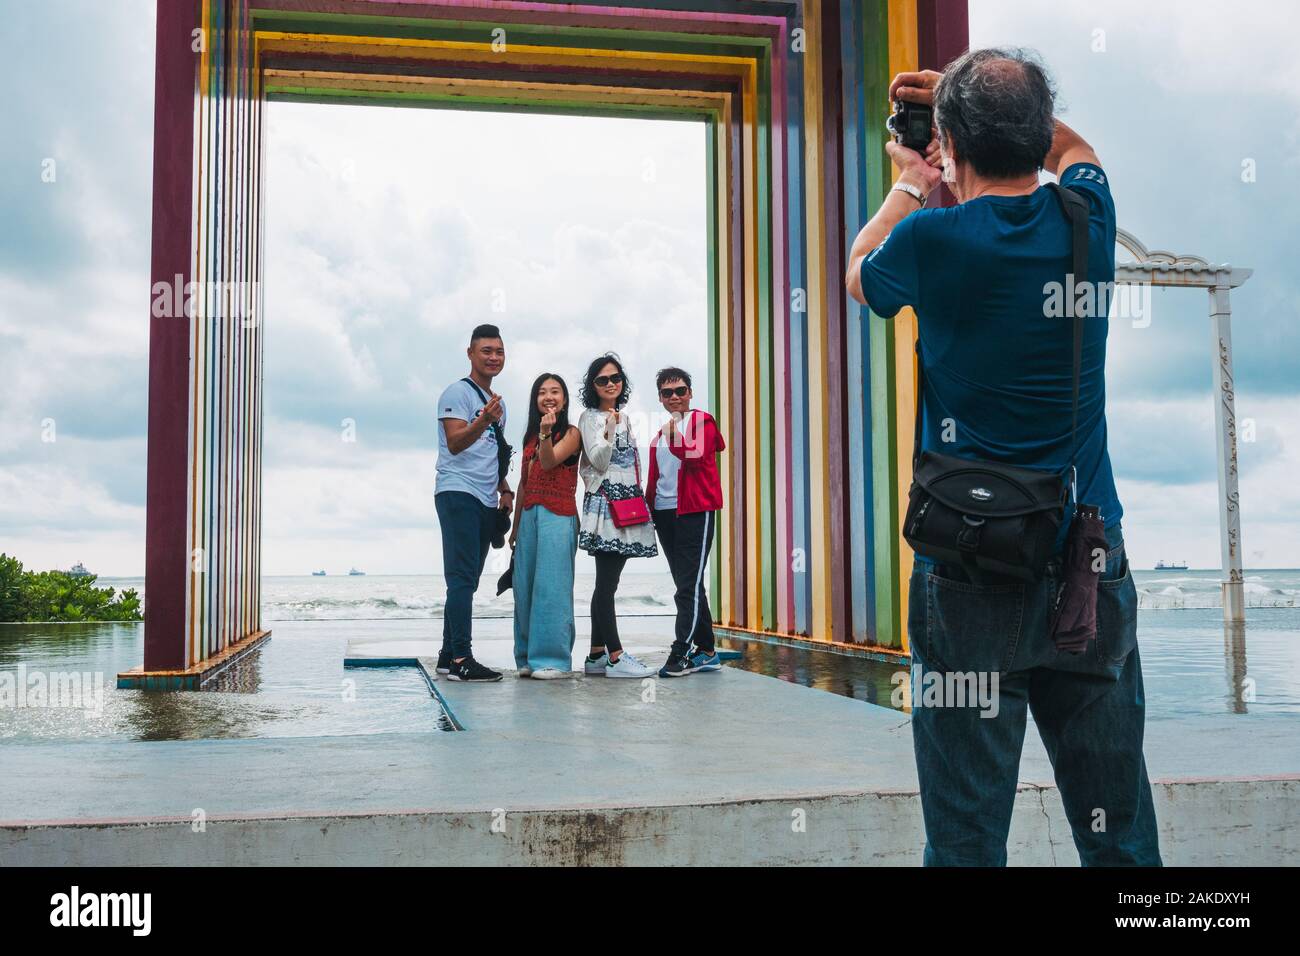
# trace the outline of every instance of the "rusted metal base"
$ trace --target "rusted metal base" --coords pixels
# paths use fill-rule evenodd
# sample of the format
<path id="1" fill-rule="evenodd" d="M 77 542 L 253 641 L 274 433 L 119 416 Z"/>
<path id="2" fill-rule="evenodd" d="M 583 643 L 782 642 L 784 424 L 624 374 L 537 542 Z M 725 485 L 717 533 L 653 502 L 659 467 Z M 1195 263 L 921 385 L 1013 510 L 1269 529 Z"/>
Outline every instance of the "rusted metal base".
<path id="1" fill-rule="evenodd" d="M 232 644 L 211 658 L 185 669 L 173 670 L 145 671 L 142 666 L 117 674 L 117 689 L 168 690 L 204 690 L 213 680 L 256 650 L 270 638 L 271 630 L 259 630 Z"/>
<path id="2" fill-rule="evenodd" d="M 719 637 L 794 647 L 803 649 L 863 658 L 883 663 L 898 663 L 910 660 L 908 652 L 896 648 L 874 645 L 818 640 L 812 638 L 779 634 L 726 625 L 714 624 L 714 634 Z"/>

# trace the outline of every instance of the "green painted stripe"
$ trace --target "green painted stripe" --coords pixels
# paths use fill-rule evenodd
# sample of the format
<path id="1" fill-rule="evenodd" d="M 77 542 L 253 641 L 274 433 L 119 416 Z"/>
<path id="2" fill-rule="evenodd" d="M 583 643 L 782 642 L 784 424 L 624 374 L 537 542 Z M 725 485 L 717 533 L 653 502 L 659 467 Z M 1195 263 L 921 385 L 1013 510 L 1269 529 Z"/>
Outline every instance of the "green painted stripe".
<path id="1" fill-rule="evenodd" d="M 874 642 L 885 647 L 901 647 L 898 589 L 897 453 L 894 438 L 896 426 L 895 322 L 869 314 L 869 404 L 872 451 L 873 516 L 872 567 L 874 581 L 876 630 Z M 892 184 L 891 167 L 883 148 L 889 134 L 885 126 L 889 80 L 888 0 L 868 0 L 863 6 L 864 96 L 866 105 L 865 182 L 868 209 L 879 208 Z"/>

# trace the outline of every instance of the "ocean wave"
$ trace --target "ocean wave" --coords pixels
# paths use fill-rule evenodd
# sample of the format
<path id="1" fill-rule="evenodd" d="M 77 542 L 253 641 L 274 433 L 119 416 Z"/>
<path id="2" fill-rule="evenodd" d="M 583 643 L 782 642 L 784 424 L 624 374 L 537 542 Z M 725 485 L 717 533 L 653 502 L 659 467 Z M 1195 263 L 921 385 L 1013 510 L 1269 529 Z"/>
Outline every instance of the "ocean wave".
<path id="1" fill-rule="evenodd" d="M 1222 607 L 1222 595 L 1219 589 L 1211 590 L 1205 589 L 1185 590 L 1175 585 L 1157 589 L 1138 588 L 1138 608 L 1153 610 L 1210 609 Z M 1246 607 L 1251 608 L 1294 608 L 1299 606 L 1300 594 L 1292 589 L 1271 588 L 1248 582 L 1243 589 Z"/>
<path id="2" fill-rule="evenodd" d="M 635 605 L 655 607 L 671 607 L 674 603 L 672 595 L 665 597 L 661 597 L 653 595 L 638 595 L 625 597 L 620 596 L 617 602 L 621 605 Z"/>

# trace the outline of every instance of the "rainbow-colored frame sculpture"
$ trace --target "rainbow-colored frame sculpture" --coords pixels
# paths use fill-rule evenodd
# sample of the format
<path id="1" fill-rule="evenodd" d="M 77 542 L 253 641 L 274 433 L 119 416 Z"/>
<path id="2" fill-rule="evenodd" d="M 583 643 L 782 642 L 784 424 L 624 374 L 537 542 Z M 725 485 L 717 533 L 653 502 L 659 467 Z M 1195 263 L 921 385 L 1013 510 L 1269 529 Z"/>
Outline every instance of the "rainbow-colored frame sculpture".
<path id="1" fill-rule="evenodd" d="M 570 3 L 463 0 L 162 0 L 158 8 L 152 266 L 155 289 L 195 282 L 192 314 L 151 316 L 144 667 L 121 676 L 128 686 L 188 687 L 265 636 L 260 620 L 263 184 L 262 105 L 267 99 L 664 117 L 699 121 L 708 146 L 711 404 L 730 442 L 721 464 L 728 502 L 711 566 L 713 606 L 721 629 L 904 653 L 909 553 L 898 532 L 908 482 L 913 400 L 915 319 L 909 312 L 885 321 L 845 300 L 843 252 L 892 179 L 884 152 L 887 81 L 898 70 L 940 67 L 967 46 L 967 0 L 655 0 Z"/>

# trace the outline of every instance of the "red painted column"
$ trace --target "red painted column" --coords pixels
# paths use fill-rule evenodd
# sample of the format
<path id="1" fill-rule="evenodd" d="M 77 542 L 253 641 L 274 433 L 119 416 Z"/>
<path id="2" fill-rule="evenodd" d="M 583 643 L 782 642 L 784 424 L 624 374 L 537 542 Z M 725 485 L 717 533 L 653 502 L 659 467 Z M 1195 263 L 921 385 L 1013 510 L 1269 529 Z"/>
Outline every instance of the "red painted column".
<path id="1" fill-rule="evenodd" d="M 942 71 L 947 64 L 969 48 L 969 20 L 967 0 L 917 0 L 918 30 L 918 68 Z M 950 206 L 955 204 L 955 200 L 945 183 L 940 185 L 940 206 Z"/>
<path id="2" fill-rule="evenodd" d="M 185 667 L 185 591 L 188 565 L 186 523 L 189 356 L 189 323 L 184 313 L 184 288 L 192 277 L 191 241 L 193 222 L 193 119 L 199 54 L 194 51 L 194 31 L 202 25 L 200 0 L 171 0 L 157 5 L 150 321 L 144 669 L 148 671 Z M 165 283 L 173 289 L 172 314 L 154 315 L 152 290 L 157 283 Z"/>

